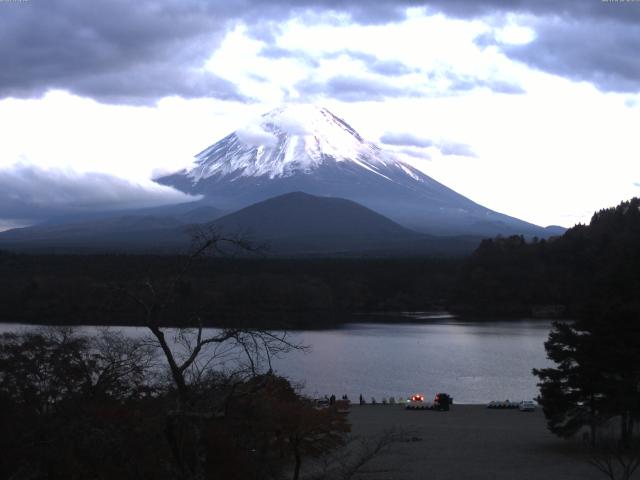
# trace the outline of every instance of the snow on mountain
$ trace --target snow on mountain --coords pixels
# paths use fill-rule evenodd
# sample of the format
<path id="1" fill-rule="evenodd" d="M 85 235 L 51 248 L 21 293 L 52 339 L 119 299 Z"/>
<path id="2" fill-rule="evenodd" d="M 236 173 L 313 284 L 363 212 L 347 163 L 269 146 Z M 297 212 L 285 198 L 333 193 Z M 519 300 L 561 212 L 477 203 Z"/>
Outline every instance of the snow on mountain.
<path id="1" fill-rule="evenodd" d="M 325 108 L 313 105 L 291 104 L 272 110 L 253 123 L 230 134 L 197 155 L 193 168 L 156 180 L 188 193 L 203 195 L 208 203 L 227 210 L 235 210 L 266 199 L 292 192 L 304 192 L 317 196 L 345 198 L 359 203 L 405 226 L 425 233 L 441 235 L 483 235 L 487 236 L 517 234 L 548 236 L 548 232 L 537 226 L 483 207 L 436 181 L 419 170 L 365 139 L 346 122 Z"/>
<path id="2" fill-rule="evenodd" d="M 262 116 L 260 121 L 235 132 L 196 155 L 196 166 L 186 174 L 195 183 L 215 175 L 251 176 L 256 177 L 265 175 L 272 179 L 278 177 L 288 177 L 298 172 L 310 173 L 321 165 L 325 159 L 330 158 L 337 162 L 351 162 L 371 172 L 384 177 L 383 169 L 391 164 L 400 162 L 384 152 L 376 145 L 363 139 L 352 127 L 325 108 L 314 105 L 293 104 L 275 109 Z"/>

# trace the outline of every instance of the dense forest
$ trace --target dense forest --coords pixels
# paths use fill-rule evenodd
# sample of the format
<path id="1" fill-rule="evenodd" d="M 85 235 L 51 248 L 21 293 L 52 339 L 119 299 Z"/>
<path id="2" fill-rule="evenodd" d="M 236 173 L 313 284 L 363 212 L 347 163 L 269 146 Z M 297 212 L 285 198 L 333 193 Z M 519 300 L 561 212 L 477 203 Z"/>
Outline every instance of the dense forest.
<path id="1" fill-rule="evenodd" d="M 37 256 L 5 253 L 0 256 L 0 302 L 3 306 L 0 320 L 8 322 L 63 324 L 140 324 L 140 311 L 130 297 L 150 282 L 172 299 L 165 318 L 166 323 L 181 324 L 192 321 L 196 314 L 205 325 L 242 324 L 278 326 L 291 328 L 327 325 L 344 321 L 351 313 L 443 309 L 450 294 L 460 260 L 448 259 L 289 259 L 199 258 L 175 281 L 188 259 L 175 256 L 110 255 L 93 255 Z"/>
<path id="2" fill-rule="evenodd" d="M 171 299 L 164 322 L 181 326 L 197 319 L 207 325 L 238 325 L 296 327 L 320 327 L 353 319 L 352 314 L 443 309 L 476 317 L 564 316 L 574 318 L 615 303 L 639 311 L 640 272 L 640 199 L 635 198 L 616 207 L 595 213 L 589 225 L 576 225 L 559 238 L 528 240 L 521 236 L 484 240 L 473 254 L 466 258 L 335 258 L 298 259 L 205 257 L 192 261 L 185 257 L 142 255 L 29 255 L 0 252 L 0 301 L 3 306 L 0 321 L 61 324 L 137 324 L 141 321 L 134 294 L 152 285 Z"/>
<path id="3" fill-rule="evenodd" d="M 452 302 L 461 311 L 490 315 L 527 315 L 533 307 L 558 306 L 565 316 L 579 317 L 614 306 L 640 312 L 640 298 L 637 293 L 640 288 L 640 199 L 635 198 L 614 208 L 602 210 L 594 214 L 589 225 L 578 225 L 568 230 L 563 236 L 546 240 L 525 241 L 523 237 L 496 238 L 484 240 L 479 247 L 464 263 L 457 278 Z"/>

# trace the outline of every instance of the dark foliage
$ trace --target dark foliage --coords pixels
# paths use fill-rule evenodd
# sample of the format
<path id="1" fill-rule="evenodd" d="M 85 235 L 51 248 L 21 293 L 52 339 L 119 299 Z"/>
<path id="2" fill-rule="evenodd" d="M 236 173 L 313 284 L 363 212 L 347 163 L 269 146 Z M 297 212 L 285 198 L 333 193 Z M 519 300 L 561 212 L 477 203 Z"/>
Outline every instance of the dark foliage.
<path id="1" fill-rule="evenodd" d="M 141 343 L 107 332 L 95 339 L 79 336 L 68 330 L 58 330 L 36 333 L 18 334 L 2 334 L 0 340 L 0 478 L 80 479 L 91 478 L 168 478 L 162 459 L 167 448 L 156 440 L 162 436 L 162 423 L 159 416 L 164 404 L 157 388 L 149 383 L 148 361 L 151 353 Z"/>
<path id="2" fill-rule="evenodd" d="M 161 479 L 194 478 L 179 462 L 197 461 L 188 455 L 203 453 L 206 460 L 199 478 L 251 479 L 278 478 L 290 470 L 299 472 L 303 458 L 324 454 L 342 445 L 349 428 L 345 416 L 334 410 L 318 410 L 308 401 L 300 397 L 286 380 L 269 373 L 233 383 L 224 375 L 212 373 L 191 386 L 190 410 L 176 411 L 176 389 L 161 380 L 149 366 L 154 354 L 142 340 L 128 340 L 106 331 L 96 339 L 85 337 L 67 329 L 0 335 L 0 478 L 25 479 Z M 194 438 L 193 431 L 205 433 Z M 189 444 L 198 441 L 199 449 Z M 177 456 L 174 448 L 183 450 Z"/>
<path id="3" fill-rule="evenodd" d="M 331 324 L 354 312 L 413 310 L 424 310 L 443 305 L 449 295 L 459 261 L 428 259 L 274 259 L 202 258 L 197 261 L 174 287 L 176 291 L 165 315 L 165 322 L 183 325 L 197 314 L 206 325 L 236 325 L 249 323 L 255 326 L 313 327 Z M 138 308 L 115 290 L 131 289 L 150 278 L 158 286 L 172 284 L 175 272 L 184 264 L 184 257 L 116 255 L 76 256 L 40 256 L 0 254 L 0 321 L 11 322 L 57 324 L 139 324 Z"/>
<path id="4" fill-rule="evenodd" d="M 607 404 L 605 374 L 602 367 L 606 359 L 598 341 L 590 331 L 579 325 L 556 322 L 545 345 L 548 358 L 557 364 L 555 368 L 534 369 L 533 373 L 540 378 L 540 395 L 538 400 L 543 408 L 549 429 L 554 433 L 563 437 L 572 437 L 584 427 L 589 428 L 591 442 L 595 444 L 597 428 L 606 420 L 604 414 Z"/>
<path id="5" fill-rule="evenodd" d="M 599 471 L 606 478 L 613 480 L 630 480 L 634 478 L 634 474 L 640 467 L 640 439 L 635 439 L 626 445 L 622 445 L 614 439 L 605 437 L 601 439 L 593 449 L 590 456 L 589 463 Z"/>
<path id="6" fill-rule="evenodd" d="M 587 317 L 571 323 L 556 323 L 545 346 L 549 358 L 558 364 L 554 367 L 533 371 L 540 379 L 540 400 L 551 431 L 561 436 L 571 437 L 585 426 L 589 426 L 591 443 L 596 445 L 598 428 L 609 424 L 612 419 L 617 419 L 620 443 L 626 446 L 630 444 L 635 427 L 640 421 L 640 315 L 636 312 L 612 309 L 605 314 Z"/>
<path id="7" fill-rule="evenodd" d="M 593 217 L 590 225 L 575 227 L 546 248 L 566 273 L 562 281 L 569 282 L 563 294 L 564 300 L 573 302 L 572 312 L 575 318 L 572 322 L 555 324 L 545 345 L 548 357 L 556 363 L 555 367 L 533 371 L 540 379 L 541 402 L 551 431 L 565 437 L 571 436 L 588 426 L 592 445 L 597 445 L 599 430 L 615 421 L 620 445 L 626 450 L 633 442 L 634 431 L 640 422 L 640 298 L 637 293 L 640 285 L 640 199 L 636 198 L 615 208 L 598 212 Z M 520 246 L 534 257 L 541 251 L 539 245 Z M 550 283 L 560 288 L 559 279 L 549 278 Z"/>
<path id="8" fill-rule="evenodd" d="M 491 315 L 530 315 L 539 306 L 562 306 L 555 313 L 562 311 L 566 316 L 576 318 L 597 312 L 605 312 L 612 304 L 634 312 L 640 309 L 640 254 L 640 199 L 635 198 L 616 207 L 596 212 L 588 226 L 578 225 L 569 230 L 561 237 L 527 242 L 523 237 L 500 238 L 484 240 L 476 251 L 463 265 L 452 301 L 460 311 Z"/>

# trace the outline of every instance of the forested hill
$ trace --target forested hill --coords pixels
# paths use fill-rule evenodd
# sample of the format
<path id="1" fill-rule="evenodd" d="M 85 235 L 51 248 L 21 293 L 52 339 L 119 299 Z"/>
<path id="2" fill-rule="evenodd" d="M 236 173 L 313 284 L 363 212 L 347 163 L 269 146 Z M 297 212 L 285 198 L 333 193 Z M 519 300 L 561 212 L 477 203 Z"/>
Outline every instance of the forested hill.
<path id="1" fill-rule="evenodd" d="M 536 310 L 544 311 L 546 306 L 561 306 L 565 316 L 574 317 L 610 309 L 640 311 L 640 208 L 640 198 L 634 198 L 614 208 L 604 209 L 594 214 L 589 225 L 576 225 L 560 237 L 528 242 L 520 236 L 484 240 L 462 268 L 457 283 L 453 301 L 461 311 L 491 315 L 527 315 Z"/>
<path id="2" fill-rule="evenodd" d="M 640 199 L 635 198 L 614 208 L 596 212 L 589 225 L 577 225 L 560 237 L 544 240 L 525 241 L 521 236 L 484 240 L 468 259 L 403 258 L 399 259 L 283 259 L 201 258 L 180 280 L 179 289 L 170 293 L 176 299 L 165 320 L 170 323 L 187 322 L 195 314 L 209 325 L 229 324 L 239 319 L 261 325 L 311 327 L 344 320 L 346 315 L 356 312 L 409 311 L 448 308 L 454 312 L 480 317 L 525 317 L 537 312 L 541 316 L 562 312 L 566 317 L 575 318 L 612 311 L 630 310 L 637 318 L 640 307 Z M 122 292 L 136 292 L 150 279 L 159 286 L 169 288 L 184 265 L 185 257 L 142 255 L 21 255 L 0 252 L 0 322 L 87 324 L 137 324 L 141 322 L 137 305 L 127 301 Z"/>

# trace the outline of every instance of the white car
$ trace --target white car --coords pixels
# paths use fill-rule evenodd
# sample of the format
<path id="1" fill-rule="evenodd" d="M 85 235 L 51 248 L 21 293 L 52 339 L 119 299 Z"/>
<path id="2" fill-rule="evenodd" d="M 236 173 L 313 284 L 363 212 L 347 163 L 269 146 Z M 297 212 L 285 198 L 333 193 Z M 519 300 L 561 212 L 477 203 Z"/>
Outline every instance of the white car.
<path id="1" fill-rule="evenodd" d="M 535 411 L 536 407 L 536 404 L 532 401 L 528 401 L 526 400 L 519 403 L 519 410 L 523 412 L 528 411 Z"/>

